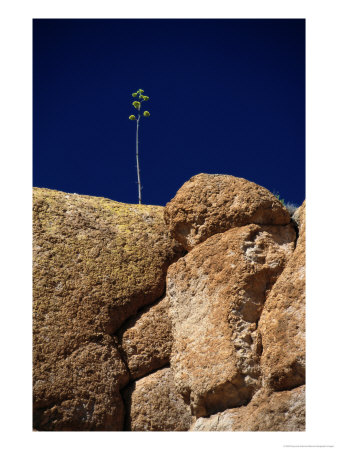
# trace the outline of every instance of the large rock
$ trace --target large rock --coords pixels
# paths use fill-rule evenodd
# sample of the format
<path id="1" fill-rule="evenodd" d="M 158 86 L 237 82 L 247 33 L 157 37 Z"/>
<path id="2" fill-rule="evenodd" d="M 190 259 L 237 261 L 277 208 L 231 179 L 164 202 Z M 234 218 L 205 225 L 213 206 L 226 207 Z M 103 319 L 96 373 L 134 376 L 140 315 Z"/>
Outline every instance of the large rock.
<path id="1" fill-rule="evenodd" d="M 276 392 L 269 395 L 268 391 L 258 392 L 248 405 L 237 408 L 227 410 L 221 413 L 213 415 L 208 418 L 198 418 L 189 431 L 305 431 L 305 385 L 290 391 Z"/>
<path id="2" fill-rule="evenodd" d="M 289 389 L 305 383 L 305 201 L 297 213 L 297 219 L 300 225 L 297 246 L 291 258 L 269 294 L 260 320 L 258 330 L 262 338 L 263 350 L 261 361 L 264 384 L 275 390 Z"/>
<path id="3" fill-rule="evenodd" d="M 193 177 L 181 187 L 174 198 L 165 207 L 165 219 L 173 236 L 184 245 L 187 250 L 191 250 L 196 245 L 204 241 L 214 234 L 226 231 L 231 228 L 249 224 L 274 225 L 284 225 L 290 222 L 289 213 L 273 194 L 266 189 L 248 180 L 227 175 L 212 175 L 203 173 Z"/>
<path id="4" fill-rule="evenodd" d="M 116 339 L 110 337 L 123 322 L 141 307 L 154 301 L 162 295 L 165 287 L 165 278 L 168 265 L 180 256 L 182 250 L 178 244 L 170 238 L 164 224 L 162 207 L 138 205 L 128 205 L 101 198 L 62 193 L 57 191 L 35 188 L 34 193 L 33 240 L 34 260 L 33 272 L 34 280 L 33 361 L 34 367 L 34 422 L 37 429 L 71 429 L 96 430 L 121 429 L 123 421 L 123 406 L 118 392 L 128 381 L 127 370 L 118 353 Z"/>
<path id="5" fill-rule="evenodd" d="M 125 391 L 124 396 L 128 412 L 127 429 L 133 431 L 185 431 L 189 429 L 192 419 L 188 408 L 179 394 L 177 393 L 170 368 L 164 368 L 153 373 L 135 382 Z"/>
<path id="6" fill-rule="evenodd" d="M 128 320 L 119 332 L 121 345 L 121 353 L 129 369 L 132 380 L 133 379 L 139 378 L 150 372 L 160 368 L 168 364 L 172 345 L 171 323 L 168 312 L 169 306 L 168 299 L 165 297 L 153 305 L 147 307 L 136 316 Z"/>
<path id="7" fill-rule="evenodd" d="M 292 254 L 296 235 L 292 225 L 280 226 L 269 226 L 249 225 L 244 227 L 240 227 L 212 236 L 170 267 L 167 276 L 167 293 L 170 303 L 170 314 L 173 325 L 173 342 L 171 362 L 177 388 L 191 408 L 193 414 L 198 417 L 212 414 L 225 409 L 247 403 L 260 386 L 259 379 L 260 374 L 259 359 L 261 346 L 256 329 L 266 296 Z"/>

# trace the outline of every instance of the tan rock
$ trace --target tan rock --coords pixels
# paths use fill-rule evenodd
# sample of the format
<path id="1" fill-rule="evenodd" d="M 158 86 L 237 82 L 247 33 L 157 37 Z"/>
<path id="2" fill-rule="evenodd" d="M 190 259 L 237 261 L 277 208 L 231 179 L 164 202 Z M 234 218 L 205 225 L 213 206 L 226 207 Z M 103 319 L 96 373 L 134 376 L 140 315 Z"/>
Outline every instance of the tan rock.
<path id="1" fill-rule="evenodd" d="M 292 218 L 297 224 L 300 228 L 304 225 L 305 227 L 305 218 L 306 200 L 304 200 L 303 204 L 298 208 L 297 208 L 292 217 Z"/>
<path id="2" fill-rule="evenodd" d="M 248 180 L 227 175 L 212 175 L 203 173 L 193 177 L 181 187 L 174 198 L 165 207 L 165 220 L 172 234 L 188 251 L 214 234 L 226 231 L 231 228 L 249 224 L 276 225 L 284 225 L 290 222 L 289 213 L 273 194 L 266 189 Z"/>
<path id="3" fill-rule="evenodd" d="M 48 312 L 50 306 L 46 302 L 46 298 L 66 298 L 72 301 L 72 317 L 81 318 L 81 324 L 111 334 L 129 317 L 141 307 L 153 302 L 163 294 L 165 286 L 165 278 L 168 265 L 182 254 L 181 249 L 169 236 L 163 220 L 163 206 L 129 205 L 98 197 L 84 196 L 45 189 L 34 188 L 34 284 L 36 301 L 42 300 L 41 308 Z M 71 306 L 67 303 L 68 312 Z"/>
<path id="4" fill-rule="evenodd" d="M 133 379 L 139 378 L 150 372 L 160 368 L 168 364 L 172 345 L 171 322 L 169 318 L 169 303 L 167 298 L 163 298 L 155 304 L 148 306 L 145 310 L 140 312 L 136 317 L 129 319 L 120 331 L 121 353 L 128 366 L 132 380 Z"/>
<path id="5" fill-rule="evenodd" d="M 162 295 L 165 285 L 165 276 L 168 265 L 180 255 L 181 248 L 169 237 L 163 219 L 163 208 L 155 206 L 128 205 L 101 198 L 71 194 L 45 189 L 35 188 L 34 193 L 33 229 L 34 233 L 33 247 L 34 255 L 33 275 L 34 279 L 33 360 L 34 424 L 37 429 L 99 429 L 121 429 L 123 421 L 123 405 L 119 396 L 119 389 L 128 382 L 127 371 L 116 348 L 117 342 L 109 336 L 116 331 L 121 324 L 141 307 L 154 301 Z"/>
<path id="6" fill-rule="evenodd" d="M 124 396 L 128 413 L 127 429 L 133 431 L 184 431 L 189 429 L 192 419 L 188 407 L 176 390 L 170 368 L 164 368 L 153 373 L 135 382 L 125 391 Z"/>
<path id="7" fill-rule="evenodd" d="M 169 268 L 167 278 L 167 293 L 170 303 L 170 314 L 173 325 L 173 343 L 171 361 L 176 387 L 197 417 L 212 414 L 228 408 L 247 403 L 260 385 L 259 352 L 261 346 L 257 335 L 256 328 L 267 293 L 290 257 L 294 248 L 295 232 L 292 225 L 280 226 L 270 226 L 248 225 L 215 235 L 196 247 L 189 253 Z"/>
<path id="8" fill-rule="evenodd" d="M 305 201 L 298 213 L 300 228 L 296 249 L 268 296 L 259 324 L 258 330 L 261 335 L 263 347 L 261 362 L 264 384 L 275 390 L 282 390 L 305 384 Z"/>
<path id="9" fill-rule="evenodd" d="M 259 391 L 247 406 L 243 406 L 238 408 L 229 409 L 221 413 L 213 415 L 208 418 L 198 418 L 189 431 L 305 431 L 305 386 L 301 386 L 290 391 L 279 392 L 275 392 L 270 395 L 265 391 Z"/>
<path id="10" fill-rule="evenodd" d="M 116 349 L 112 338 L 100 334 L 88 336 L 78 348 L 67 353 L 66 345 L 63 352 L 58 355 L 53 352 L 52 334 L 42 330 L 34 350 L 35 361 L 34 380 L 34 413 L 33 424 L 35 429 L 55 431 L 118 430 L 123 429 L 124 417 L 124 407 L 119 390 L 129 381 L 127 371 Z M 67 343 L 67 339 L 80 341 L 77 336 L 71 336 L 70 332 L 65 337 L 63 342 Z M 47 343 L 47 348 L 43 349 L 43 340 Z M 61 336 L 55 336 L 55 340 Z M 61 344 L 59 346 L 61 352 Z"/>

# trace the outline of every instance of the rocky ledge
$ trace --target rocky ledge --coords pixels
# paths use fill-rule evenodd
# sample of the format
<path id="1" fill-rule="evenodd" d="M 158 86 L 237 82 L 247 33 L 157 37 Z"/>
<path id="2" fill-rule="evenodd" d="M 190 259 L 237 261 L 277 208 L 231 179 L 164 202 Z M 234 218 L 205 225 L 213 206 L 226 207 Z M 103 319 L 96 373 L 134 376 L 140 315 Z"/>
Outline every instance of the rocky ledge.
<path id="1" fill-rule="evenodd" d="M 33 189 L 33 425 L 36 430 L 63 431 L 303 431 L 305 427 L 305 201 L 292 218 L 284 206 L 266 189 L 244 179 L 223 175 L 199 174 L 184 184 L 166 207 L 122 204 L 111 200 L 38 188 Z"/>

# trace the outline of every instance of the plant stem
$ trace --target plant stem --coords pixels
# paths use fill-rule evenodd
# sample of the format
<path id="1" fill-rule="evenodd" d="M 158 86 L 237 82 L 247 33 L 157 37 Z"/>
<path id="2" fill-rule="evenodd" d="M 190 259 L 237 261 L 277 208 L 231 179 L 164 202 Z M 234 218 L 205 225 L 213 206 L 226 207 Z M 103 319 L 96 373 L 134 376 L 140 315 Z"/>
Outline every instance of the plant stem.
<path id="1" fill-rule="evenodd" d="M 141 203 L 141 186 L 140 175 L 139 160 L 138 141 L 138 135 L 139 125 L 140 115 L 139 113 L 137 121 L 136 136 L 136 158 L 137 168 L 138 186 L 138 199 L 140 205 Z"/>

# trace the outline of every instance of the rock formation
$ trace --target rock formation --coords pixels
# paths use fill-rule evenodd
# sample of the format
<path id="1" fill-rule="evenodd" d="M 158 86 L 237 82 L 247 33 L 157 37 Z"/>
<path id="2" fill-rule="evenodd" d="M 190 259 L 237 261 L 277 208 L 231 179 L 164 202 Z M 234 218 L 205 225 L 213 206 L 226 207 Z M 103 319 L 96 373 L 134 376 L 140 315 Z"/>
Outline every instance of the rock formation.
<path id="1" fill-rule="evenodd" d="M 34 188 L 33 259 L 34 290 L 33 319 L 33 423 L 36 430 L 227 431 L 302 431 L 305 425 L 305 202 L 295 213 L 292 220 L 283 205 L 266 189 L 246 180 L 226 175 L 199 174 L 186 182 L 166 207 L 123 204 L 106 199 Z"/>
<path id="2" fill-rule="evenodd" d="M 274 392 L 268 395 L 266 391 L 261 390 L 254 396 L 248 405 L 237 408 L 228 409 L 221 413 L 213 415 L 208 418 L 200 418 L 191 426 L 190 431 L 299 431 L 304 430 L 305 423 L 304 419 L 305 415 L 305 387 L 301 386 L 290 391 L 278 392 Z"/>
<path id="3" fill-rule="evenodd" d="M 292 226 L 271 226 L 247 225 L 214 235 L 198 246 L 170 267 L 167 279 L 167 294 L 170 300 L 170 314 L 173 325 L 173 345 L 171 363 L 178 390 L 190 405 L 195 416 L 206 416 L 225 409 L 247 403 L 260 385 L 260 343 L 256 329 L 267 293 L 291 256 L 293 251 L 296 234 Z"/>
<path id="4" fill-rule="evenodd" d="M 165 219 L 173 236 L 188 250 L 192 248 L 214 234 L 226 231 L 231 228 L 249 224 L 272 225 L 284 225 L 290 222 L 289 213 L 271 192 L 260 186 L 244 179 L 226 175 L 218 175 L 200 174 L 193 177 L 183 185 L 174 198 L 167 205 L 165 211 Z"/>
<path id="5" fill-rule="evenodd" d="M 269 385 L 275 390 L 284 390 L 305 384 L 305 203 L 296 211 L 299 218 L 299 236 L 296 247 L 285 269 L 274 285 L 266 300 L 263 312 L 260 319 L 258 331 L 261 336 L 263 348 L 261 363 L 263 375 L 263 384 Z"/>
<path id="6" fill-rule="evenodd" d="M 158 299 L 164 293 L 166 272 L 169 265 L 182 255 L 182 248 L 169 236 L 163 220 L 163 207 L 128 205 L 101 198 L 71 194 L 36 188 L 34 192 L 34 243 L 34 264 L 33 268 L 34 286 L 33 355 L 34 425 L 38 430 L 122 430 L 124 419 L 124 408 L 119 390 L 129 382 L 129 372 L 118 350 L 118 341 L 114 334 L 126 319 L 136 313 L 138 309 Z"/>
<path id="7" fill-rule="evenodd" d="M 150 375 L 139 380 L 134 383 L 125 391 L 124 396 L 127 406 L 127 418 L 126 429 L 133 431 L 188 431 L 192 421 L 189 409 L 179 394 L 176 390 L 171 369 L 169 368 L 163 368 Z"/>
<path id="8" fill-rule="evenodd" d="M 128 366 L 130 374 L 132 379 L 137 379 L 144 375 L 168 364 L 171 352 L 172 343 L 171 322 L 168 318 L 169 310 L 169 302 L 167 297 L 141 311 L 133 318 L 128 320 L 119 333 L 121 345 L 121 352 Z"/>

